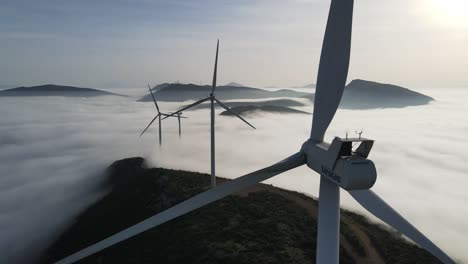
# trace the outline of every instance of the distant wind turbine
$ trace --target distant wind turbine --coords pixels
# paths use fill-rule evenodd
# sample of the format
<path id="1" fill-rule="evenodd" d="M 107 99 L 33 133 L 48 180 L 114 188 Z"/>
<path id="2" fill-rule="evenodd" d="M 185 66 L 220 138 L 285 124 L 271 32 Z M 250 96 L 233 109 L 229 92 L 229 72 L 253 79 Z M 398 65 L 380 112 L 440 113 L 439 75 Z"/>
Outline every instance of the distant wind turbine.
<path id="1" fill-rule="evenodd" d="M 209 96 L 183 108 L 178 111 L 171 114 L 163 118 L 164 119 L 181 113 L 185 110 L 195 106 L 209 100 L 211 104 L 211 183 L 212 187 L 216 187 L 215 160 L 215 102 L 225 109 L 225 110 L 234 115 L 251 127 L 255 129 L 255 127 L 248 122 L 243 118 L 232 110 L 221 101 L 215 97 L 215 93 L 217 78 L 217 68 L 219 45 L 219 38 L 217 44 L 215 61 L 213 78 L 212 85 L 212 90 Z"/>
<path id="2" fill-rule="evenodd" d="M 163 116 L 166 118 L 171 116 L 176 115 L 178 119 L 179 131 L 179 138 L 181 135 L 181 123 L 180 119 L 183 118 L 187 118 L 183 116 L 182 117 L 182 113 L 165 113 L 161 112 L 153 93 L 149 85 L 148 84 L 148 88 L 150 92 L 155 106 L 157 111 L 157 114 L 143 131 L 140 135 L 140 138 L 157 118 L 158 118 L 159 124 L 159 143 L 161 146 L 162 142 L 161 123 L 162 119 L 160 118 Z"/>

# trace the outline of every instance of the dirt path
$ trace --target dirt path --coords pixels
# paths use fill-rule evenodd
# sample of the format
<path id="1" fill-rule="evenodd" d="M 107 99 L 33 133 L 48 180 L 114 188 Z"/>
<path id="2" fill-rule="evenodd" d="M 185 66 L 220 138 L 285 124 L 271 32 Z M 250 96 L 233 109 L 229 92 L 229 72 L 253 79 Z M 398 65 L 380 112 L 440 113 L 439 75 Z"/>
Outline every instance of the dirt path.
<path id="1" fill-rule="evenodd" d="M 353 222 L 352 223 L 348 223 L 356 236 L 358 237 L 366 252 L 366 257 L 358 261 L 355 262 L 358 263 L 365 263 L 380 264 L 380 263 L 384 264 L 385 262 L 372 243 L 370 239 L 367 235 L 362 229 L 361 226 Z"/>
<path id="2" fill-rule="evenodd" d="M 365 251 L 365 256 L 361 256 L 355 252 L 351 243 L 347 240 L 343 234 L 340 234 L 340 243 L 348 255 L 353 259 L 355 263 L 364 264 L 385 264 L 385 262 L 376 249 L 367 235 L 362 229 L 360 225 L 356 223 L 351 219 L 346 217 L 342 217 L 342 221 L 350 227 L 358 238 Z M 315 220 L 318 216 L 318 209 L 315 203 L 313 203 L 308 199 L 303 198 L 293 193 L 265 184 L 257 184 L 257 185 L 237 193 L 237 195 L 245 196 L 253 192 L 267 190 L 280 195 L 287 199 L 295 202 L 305 209 Z"/>

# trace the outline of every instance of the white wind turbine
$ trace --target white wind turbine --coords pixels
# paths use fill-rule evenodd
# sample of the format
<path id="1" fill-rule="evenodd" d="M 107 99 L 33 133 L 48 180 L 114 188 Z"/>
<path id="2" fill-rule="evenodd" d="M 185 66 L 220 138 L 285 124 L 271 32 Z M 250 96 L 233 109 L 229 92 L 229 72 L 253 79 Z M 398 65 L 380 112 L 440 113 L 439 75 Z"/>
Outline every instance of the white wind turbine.
<path id="1" fill-rule="evenodd" d="M 332 0 L 321 55 L 318 75 L 311 134 L 298 152 L 277 163 L 230 181 L 204 192 L 103 240 L 61 260 L 56 263 L 71 263 L 81 259 L 138 234 L 238 191 L 305 164 L 310 168 L 321 175 L 320 183 L 317 248 L 316 262 L 320 264 L 339 264 L 339 218 L 340 188 L 348 191 L 355 200 L 371 213 L 415 242 L 446 264 L 456 263 L 431 241 L 376 194 L 369 189 L 374 185 L 377 173 L 373 162 L 367 158 L 373 144 L 373 140 L 363 139 L 343 139 L 335 137 L 331 144 L 324 142 L 324 135 L 338 107 L 345 86 L 349 64 L 352 26 L 353 0 Z M 352 142 L 360 142 L 359 146 L 353 151 Z"/>
<path id="2" fill-rule="evenodd" d="M 149 85 L 148 84 L 148 88 L 150 92 L 155 106 L 157 111 L 157 114 L 150 122 L 140 135 L 140 137 L 144 134 L 154 121 L 158 118 L 159 124 L 158 129 L 159 127 L 159 143 L 161 146 L 162 142 L 162 137 L 161 126 L 162 116 L 164 116 L 165 118 L 170 117 L 173 115 L 177 115 L 178 120 L 178 124 L 179 138 L 181 135 L 181 118 L 188 118 L 181 115 L 183 114 L 179 111 L 177 114 L 175 113 L 164 113 L 160 111 L 159 107 L 152 91 Z"/>
<path id="3" fill-rule="evenodd" d="M 163 118 L 164 119 L 175 115 L 179 115 L 183 111 L 190 108 L 209 100 L 211 105 L 211 134 L 210 132 L 211 140 L 211 186 L 216 188 L 215 160 L 215 102 L 225 109 L 227 111 L 234 115 L 251 127 L 255 129 L 255 127 L 248 122 L 243 118 L 232 110 L 226 105 L 218 99 L 216 98 L 215 93 L 217 78 L 217 68 L 219 45 L 219 39 L 217 42 L 214 70 L 212 86 L 212 90 L 209 96 L 196 102 L 189 105 Z"/>

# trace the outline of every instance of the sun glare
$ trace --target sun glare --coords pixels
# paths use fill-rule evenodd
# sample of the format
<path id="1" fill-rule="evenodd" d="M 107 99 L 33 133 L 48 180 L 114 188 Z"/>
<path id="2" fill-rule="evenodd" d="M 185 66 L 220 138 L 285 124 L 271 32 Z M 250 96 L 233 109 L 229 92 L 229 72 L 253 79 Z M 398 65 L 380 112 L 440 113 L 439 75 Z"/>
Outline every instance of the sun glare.
<path id="1" fill-rule="evenodd" d="M 432 0 L 428 3 L 430 3 L 430 7 L 433 18 L 437 20 L 437 22 L 448 26 L 457 27 L 468 27 L 468 0 Z"/>

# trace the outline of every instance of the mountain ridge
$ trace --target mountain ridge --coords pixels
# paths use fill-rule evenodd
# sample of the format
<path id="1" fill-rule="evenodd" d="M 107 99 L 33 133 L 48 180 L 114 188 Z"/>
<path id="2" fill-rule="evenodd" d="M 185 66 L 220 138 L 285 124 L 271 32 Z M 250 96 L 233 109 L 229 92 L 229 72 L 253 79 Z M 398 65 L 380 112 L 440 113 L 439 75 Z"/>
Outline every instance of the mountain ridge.
<path id="1" fill-rule="evenodd" d="M 370 81 L 359 79 L 355 79 L 346 85 L 339 107 L 345 109 L 364 109 L 391 108 L 398 108 L 424 105 L 434 101 L 434 98 L 401 86 Z M 256 99 L 277 98 L 306 98 L 313 102 L 316 93 L 301 92 L 288 89 L 274 90 L 267 90 L 258 88 L 246 87 L 224 86 L 219 86 L 216 90 L 216 94 L 219 99 L 224 100 Z M 164 88 L 158 89 L 155 93 L 157 100 L 164 101 L 178 102 L 198 100 L 207 97 L 211 92 L 212 87 L 208 85 L 182 84 L 177 83 L 164 86 Z M 137 101 L 146 102 L 150 102 L 152 99 L 150 94 L 148 94 Z M 243 105 L 246 106 L 253 105 L 253 103 Z"/>
<path id="2" fill-rule="evenodd" d="M 12 88 L 0 91 L 0 96 L 60 96 L 83 97 L 91 97 L 109 95 L 127 97 L 123 95 L 96 89 L 90 88 L 83 88 L 79 87 L 49 84 L 43 85 L 26 87 L 22 86 L 20 87 Z"/>
<path id="3" fill-rule="evenodd" d="M 310 93 L 300 92 L 287 89 L 283 89 L 276 91 L 264 90 L 264 89 L 248 87 L 230 86 L 218 86 L 216 89 L 216 96 L 221 100 L 246 99 L 257 99 L 285 97 L 299 98 L 305 96 L 310 95 Z M 175 83 L 158 90 L 154 94 L 158 101 L 179 102 L 191 100 L 198 100 L 207 96 L 211 93 L 212 87 L 208 85 L 185 84 Z M 152 101 L 152 95 L 148 94 L 137 100 L 141 102 L 148 102 Z"/>

